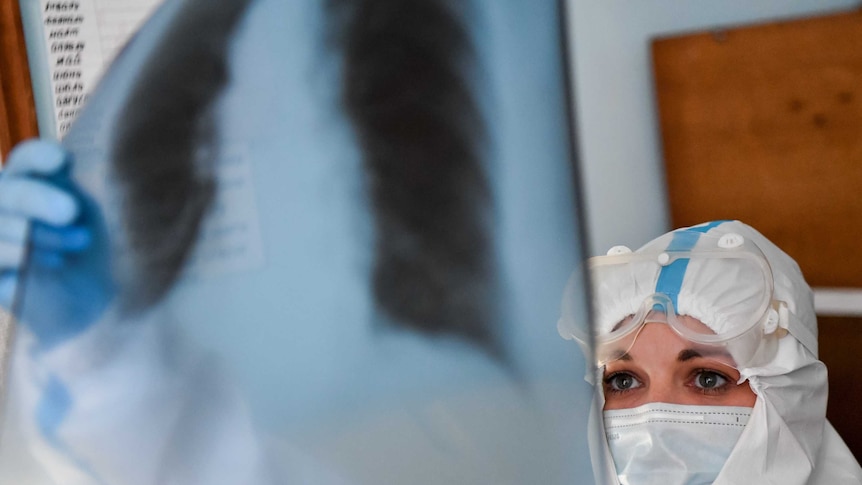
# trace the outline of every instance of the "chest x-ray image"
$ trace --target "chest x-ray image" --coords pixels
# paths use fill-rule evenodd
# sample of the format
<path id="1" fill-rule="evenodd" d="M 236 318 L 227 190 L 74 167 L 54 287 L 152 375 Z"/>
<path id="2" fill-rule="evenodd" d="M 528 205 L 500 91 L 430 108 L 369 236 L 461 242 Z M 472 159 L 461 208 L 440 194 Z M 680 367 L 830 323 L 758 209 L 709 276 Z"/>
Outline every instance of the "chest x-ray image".
<path id="1" fill-rule="evenodd" d="M 14 415 L 15 439 L 4 438 L 2 454 L 27 455 L 47 483 L 142 484 L 564 484 L 593 482 L 587 439 L 592 394 L 581 351 L 556 332 L 563 287 L 582 258 L 582 238 L 567 91 L 563 10 L 557 1 L 340 0 L 168 0 L 122 51 L 60 146 L 42 141 L 20 146 L 6 177 L 24 179 L 41 205 L 29 214 L 29 244 L 7 304 L 18 320 L 6 407 Z M 574 301 L 585 322 L 587 304 Z"/>

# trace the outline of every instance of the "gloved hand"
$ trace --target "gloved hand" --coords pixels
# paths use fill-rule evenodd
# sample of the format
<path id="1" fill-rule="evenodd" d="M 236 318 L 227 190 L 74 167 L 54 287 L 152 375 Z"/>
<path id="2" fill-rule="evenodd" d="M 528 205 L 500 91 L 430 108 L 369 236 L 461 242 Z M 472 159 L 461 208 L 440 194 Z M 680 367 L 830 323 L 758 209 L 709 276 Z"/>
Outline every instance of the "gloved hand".
<path id="1" fill-rule="evenodd" d="M 52 346 L 78 334 L 94 322 L 112 300 L 113 291 L 104 226 L 96 206 L 73 182 L 70 175 L 72 155 L 53 142 L 33 140 L 22 143 L 13 150 L 0 177 L 0 305 L 16 314 L 19 321 L 30 328 L 43 346 Z"/>

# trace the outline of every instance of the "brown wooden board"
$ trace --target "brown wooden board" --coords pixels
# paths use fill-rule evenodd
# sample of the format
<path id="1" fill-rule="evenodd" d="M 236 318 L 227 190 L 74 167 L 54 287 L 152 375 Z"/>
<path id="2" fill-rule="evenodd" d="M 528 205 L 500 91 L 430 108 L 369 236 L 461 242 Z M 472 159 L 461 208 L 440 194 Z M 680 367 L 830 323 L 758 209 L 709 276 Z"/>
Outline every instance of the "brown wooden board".
<path id="1" fill-rule="evenodd" d="M 4 159 L 12 143 L 12 138 L 9 127 L 8 117 L 9 117 L 7 108 L 6 108 L 4 96 L 0 96 L 0 160 Z M 4 83 L 3 82 L 3 71 L 0 69 L 0 92 L 2 92 Z"/>
<path id="2" fill-rule="evenodd" d="M 658 39 L 651 45 L 672 223 L 679 227 L 713 219 L 739 219 L 754 226 L 797 259 L 809 282 L 818 286 L 862 287 L 862 12 L 855 11 L 820 17 Z"/>
<path id="3" fill-rule="evenodd" d="M 826 364 L 829 371 L 829 396 L 827 412 L 828 418 L 858 459 L 862 459 L 862 421 L 858 417 L 857 412 L 862 394 L 862 382 L 859 378 L 860 358 L 860 350 L 862 346 L 862 318 L 838 317 L 819 317 L 820 343 L 820 357 Z"/>
<path id="4" fill-rule="evenodd" d="M 32 88 L 26 54 L 26 50 L 19 8 L 17 0 L 1 0 L 0 5 L 0 99 L 0 150 L 0 154 L 4 159 L 12 145 L 24 139 L 38 135 L 37 122 Z"/>

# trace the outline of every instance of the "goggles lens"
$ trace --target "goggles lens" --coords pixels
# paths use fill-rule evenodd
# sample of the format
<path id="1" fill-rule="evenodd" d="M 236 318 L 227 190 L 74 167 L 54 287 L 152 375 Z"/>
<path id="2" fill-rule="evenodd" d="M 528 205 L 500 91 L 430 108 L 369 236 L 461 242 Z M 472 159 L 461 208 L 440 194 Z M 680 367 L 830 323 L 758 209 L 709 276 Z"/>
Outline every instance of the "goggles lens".
<path id="1" fill-rule="evenodd" d="M 748 361 L 758 349 L 763 335 L 762 324 L 770 308 L 773 288 L 771 270 L 756 246 L 745 251 L 691 251 L 626 254 L 593 258 L 589 261 L 595 322 L 596 358 L 600 364 L 619 358 L 631 348 L 644 324 L 652 322 L 666 323 L 679 335 L 699 346 L 710 347 L 714 354 L 727 353 L 737 362 Z"/>

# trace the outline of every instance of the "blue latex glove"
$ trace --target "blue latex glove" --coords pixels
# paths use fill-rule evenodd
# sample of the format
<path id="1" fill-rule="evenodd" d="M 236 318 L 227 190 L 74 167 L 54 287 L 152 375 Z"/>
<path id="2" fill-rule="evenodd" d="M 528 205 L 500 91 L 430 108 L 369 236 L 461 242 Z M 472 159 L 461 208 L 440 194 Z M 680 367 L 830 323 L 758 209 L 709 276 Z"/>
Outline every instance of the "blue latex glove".
<path id="1" fill-rule="evenodd" d="M 81 332 L 96 320 L 112 299 L 113 289 L 108 264 L 104 227 L 96 207 L 83 192 L 74 185 L 70 177 L 71 155 L 60 146 L 52 142 L 33 140 L 20 144 L 10 154 L 6 167 L 0 175 L 0 305 L 14 311 L 20 322 L 28 326 L 44 346 L 55 345 Z"/>

